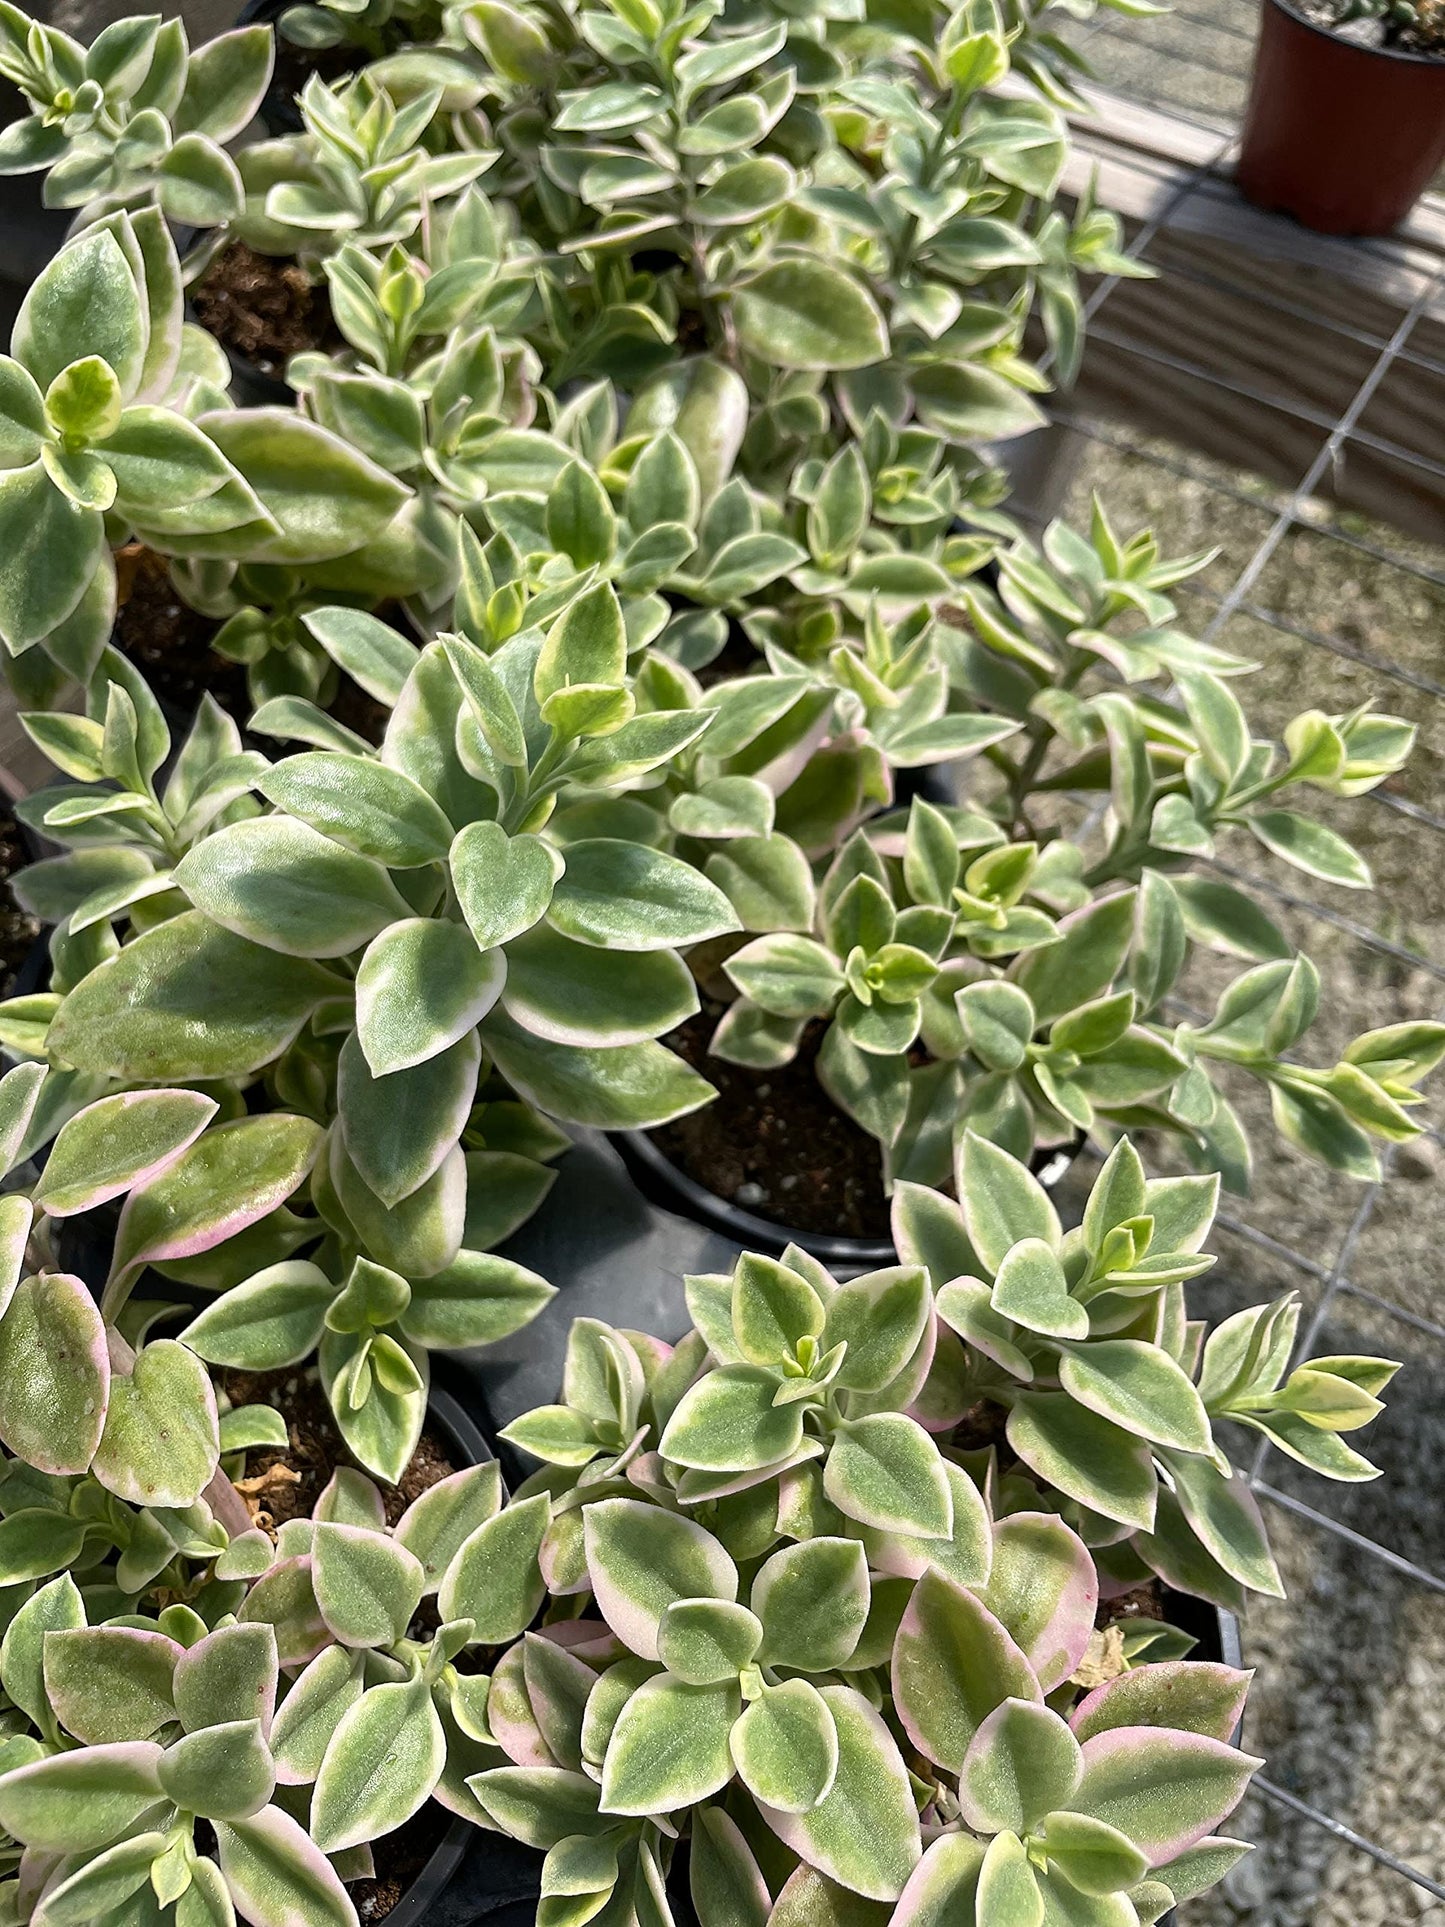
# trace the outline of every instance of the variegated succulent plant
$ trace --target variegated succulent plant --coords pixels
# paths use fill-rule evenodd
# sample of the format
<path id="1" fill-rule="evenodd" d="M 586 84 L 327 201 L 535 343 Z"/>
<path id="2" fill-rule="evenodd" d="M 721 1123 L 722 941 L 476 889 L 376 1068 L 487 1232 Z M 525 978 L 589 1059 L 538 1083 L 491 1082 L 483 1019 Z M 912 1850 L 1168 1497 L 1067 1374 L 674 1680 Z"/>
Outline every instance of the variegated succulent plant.
<path id="1" fill-rule="evenodd" d="M 1109 1644 L 1095 1632 L 1100 1587 L 1088 1549 L 1064 1519 L 1035 1505 L 995 1517 L 967 1456 L 943 1452 L 897 1404 L 912 1397 L 932 1315 L 922 1269 L 905 1267 L 837 1287 L 796 1251 L 783 1263 L 745 1257 L 732 1280 L 690 1280 L 688 1296 L 701 1325 L 675 1348 L 583 1320 L 573 1326 L 562 1403 L 519 1419 L 505 1436 L 549 1463 L 519 1489 L 514 1506 L 551 1505 L 538 1560 L 553 1606 L 492 1669 L 487 1734 L 508 1762 L 467 1776 L 485 1820 L 546 1853 L 542 1909 L 563 1920 L 609 1905 L 668 1921 L 677 1837 L 687 1840 L 690 1899 L 704 1927 L 742 1916 L 761 1927 L 872 1902 L 892 1908 L 894 1921 L 1147 1923 L 1219 1878 L 1248 1848 L 1217 1833 L 1259 1764 L 1231 1747 L 1249 1676 L 1219 1665 L 1172 1658 L 1132 1665 L 1117 1641 L 1101 1677 L 1086 1664 Z"/>
<path id="2" fill-rule="evenodd" d="M 289 410 L 231 408 L 224 386 L 225 363 L 211 338 L 183 321 L 181 278 L 175 248 L 158 209 L 109 215 L 68 242 L 30 287 L 16 322 L 10 357 L 0 357 L 0 548 L 0 628 L 9 676 L 26 699 L 51 707 L 60 686 L 90 685 L 111 632 L 117 604 L 113 548 L 136 536 L 161 553 L 292 567 L 347 555 L 383 534 L 410 498 L 405 487 L 325 429 Z"/>
<path id="3" fill-rule="evenodd" d="M 30 111 L 0 134 L 0 175 L 45 172 L 44 205 L 77 210 L 79 225 L 120 209 L 156 202 L 168 218 L 188 226 L 209 227 L 241 214 L 242 181 L 225 145 L 241 134 L 256 113 L 271 77 L 274 53 L 271 30 L 259 24 L 222 34 L 192 54 L 183 21 L 152 15 L 118 19 L 103 28 L 88 49 L 59 27 L 35 19 L 8 1 L 0 12 L 0 73 L 21 90 Z"/>

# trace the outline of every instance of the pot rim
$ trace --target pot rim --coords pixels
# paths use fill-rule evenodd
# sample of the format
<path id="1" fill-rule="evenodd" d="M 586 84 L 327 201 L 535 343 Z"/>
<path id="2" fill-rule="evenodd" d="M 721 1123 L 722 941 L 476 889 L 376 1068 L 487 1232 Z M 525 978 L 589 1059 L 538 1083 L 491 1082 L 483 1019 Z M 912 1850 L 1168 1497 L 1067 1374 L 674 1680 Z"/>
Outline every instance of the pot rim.
<path id="1" fill-rule="evenodd" d="M 1264 0 L 1264 5 L 1272 8 L 1292 23 L 1342 49 L 1345 54 L 1398 62 L 1405 65 L 1442 70 L 1442 86 L 1445 86 L 1445 56 L 1434 56 L 1386 46 L 1371 47 L 1343 39 L 1332 29 L 1306 17 L 1286 0 Z"/>
<path id="2" fill-rule="evenodd" d="M 689 1175 L 664 1154 L 645 1129 L 608 1133 L 634 1180 L 651 1179 L 688 1216 L 724 1233 L 745 1248 L 779 1252 L 791 1242 L 826 1263 L 864 1267 L 886 1266 L 897 1262 L 897 1249 L 892 1239 L 869 1239 L 803 1230 L 759 1215 L 718 1196 Z M 1076 1142 L 1051 1149 L 1043 1166 L 1036 1174 L 1047 1191 L 1060 1181 L 1082 1149 L 1082 1133 Z M 669 1208 L 654 1197 L 650 1200 L 662 1208 Z"/>
<path id="3" fill-rule="evenodd" d="M 635 1178 L 639 1168 L 673 1196 L 688 1215 L 719 1230 L 747 1248 L 779 1251 L 791 1242 L 822 1261 L 856 1265 L 886 1265 L 896 1261 L 896 1249 L 891 1239 L 869 1239 L 806 1231 L 765 1218 L 716 1195 L 666 1157 L 643 1129 L 608 1134 Z"/>

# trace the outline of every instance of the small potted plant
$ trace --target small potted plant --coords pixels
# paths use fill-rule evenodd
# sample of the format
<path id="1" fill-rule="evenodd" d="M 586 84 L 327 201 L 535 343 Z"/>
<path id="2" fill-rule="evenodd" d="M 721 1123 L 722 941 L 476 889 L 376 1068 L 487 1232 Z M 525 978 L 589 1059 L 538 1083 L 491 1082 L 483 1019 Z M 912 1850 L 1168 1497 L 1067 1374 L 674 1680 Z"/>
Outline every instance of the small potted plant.
<path id="1" fill-rule="evenodd" d="M 1331 233 L 1373 235 L 1389 233 L 1407 216 L 1445 161 L 1445 18 L 1437 0 L 1262 0 L 1259 38 L 1237 172 L 1238 185 L 1249 199 L 1267 208 L 1284 210 L 1312 228 Z"/>

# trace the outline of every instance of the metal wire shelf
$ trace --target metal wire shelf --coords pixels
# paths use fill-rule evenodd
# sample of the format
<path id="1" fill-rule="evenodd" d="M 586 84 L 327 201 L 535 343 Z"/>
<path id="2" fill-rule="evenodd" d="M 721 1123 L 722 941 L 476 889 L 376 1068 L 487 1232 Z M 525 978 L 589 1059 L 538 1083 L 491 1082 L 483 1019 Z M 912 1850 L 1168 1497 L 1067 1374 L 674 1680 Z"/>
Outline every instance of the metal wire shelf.
<path id="1" fill-rule="evenodd" d="M 1260 404 L 1315 432 L 1317 446 L 1291 485 L 1257 494 L 1175 447 L 1160 447 L 1092 408 L 1062 396 L 1051 412 L 1054 423 L 1083 441 L 1155 467 L 1162 482 L 1201 484 L 1237 506 L 1260 511 L 1264 531 L 1223 589 L 1195 589 L 1206 639 L 1219 640 L 1238 618 L 1359 666 L 1424 703 L 1445 702 L 1445 680 L 1269 606 L 1268 573 L 1287 540 L 1302 531 L 1431 588 L 1445 588 L 1445 551 L 1430 559 L 1328 520 L 1322 525 L 1317 492 L 1332 482 L 1347 450 L 1375 446 L 1407 470 L 1445 518 L 1445 463 L 1359 427 L 1386 382 L 1436 365 L 1436 357 L 1413 343 L 1417 328 L 1445 291 L 1445 267 L 1424 273 L 1387 335 L 1323 314 L 1307 300 L 1242 287 L 1210 267 L 1172 265 L 1165 259 L 1160 272 L 1227 292 L 1368 350 L 1368 363 L 1339 408 L 1320 410 L 1290 393 L 1286 376 L 1276 390 L 1138 341 L 1127 324 L 1113 326 L 1110 306 L 1124 282 L 1110 278 L 1096 287 L 1088 303 L 1089 339 L 1137 366 L 1140 377 L 1172 359 L 1189 377 L 1241 405 Z M 1229 1210 L 1217 1222 L 1245 1253 L 1294 1273 L 1316 1293 L 1296 1354 L 1303 1357 L 1343 1309 L 1395 1321 L 1408 1333 L 1445 1348 L 1445 1317 L 1433 1316 L 1437 1303 L 1445 1311 L 1445 1281 L 1432 1280 L 1436 1300 L 1419 1311 L 1394 1302 L 1350 1275 L 1384 1192 L 1379 1183 L 1364 1186 L 1356 1209 L 1327 1255 L 1311 1255 Z M 1249 1470 L 1250 1486 L 1264 1505 L 1289 1515 L 1362 1557 L 1383 1583 L 1404 1578 L 1435 1599 L 1445 1594 L 1445 1573 L 1301 1499 L 1279 1479 L 1277 1448 L 1262 1440 Z M 1419 1919 L 1444 1920 L 1445 1884 L 1363 1828 L 1354 1826 L 1266 1774 L 1254 1781 L 1254 1791 L 1277 1810 L 1410 1883 Z M 1349 943 L 1445 984 L 1445 957 L 1429 956 L 1312 896 L 1220 861 L 1218 871 L 1339 932 Z M 1208 184 L 1216 194 L 1233 145 L 1222 118 L 1212 124 L 1220 137 L 1201 164 L 1182 175 L 1134 237 L 1130 252 L 1149 265 L 1189 198 Z M 1438 871 L 1445 859 L 1445 814 L 1411 798 L 1378 791 L 1373 805 L 1408 819 L 1425 840 L 1420 860 Z M 1241 62 L 1248 60 L 1246 28 L 1191 12 L 1184 20 L 1238 38 Z M 1096 20 L 1075 45 L 1108 34 Z M 1150 102 L 1184 119 L 1177 99 Z M 1171 440 L 1188 442 L 1190 423 L 1185 417 Z M 1210 68 L 1196 50 L 1189 55 L 1190 68 Z"/>

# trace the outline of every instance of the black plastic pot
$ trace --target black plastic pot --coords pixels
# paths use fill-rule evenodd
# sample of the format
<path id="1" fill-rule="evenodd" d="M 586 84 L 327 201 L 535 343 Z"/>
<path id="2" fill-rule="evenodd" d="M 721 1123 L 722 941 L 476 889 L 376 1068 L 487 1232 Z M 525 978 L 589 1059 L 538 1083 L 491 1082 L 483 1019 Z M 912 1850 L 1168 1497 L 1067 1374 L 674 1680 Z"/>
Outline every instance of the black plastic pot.
<path id="1" fill-rule="evenodd" d="M 792 1242 L 845 1275 L 894 1263 L 897 1255 L 891 1239 L 864 1239 L 795 1229 L 760 1216 L 714 1194 L 673 1164 L 644 1131 L 614 1133 L 611 1139 L 644 1196 L 661 1209 L 672 1210 L 714 1229 L 739 1247 L 778 1255 Z M 1079 1142 L 1065 1149 L 1037 1152 L 1031 1166 L 1047 1190 L 1059 1184 L 1078 1152 Z"/>

